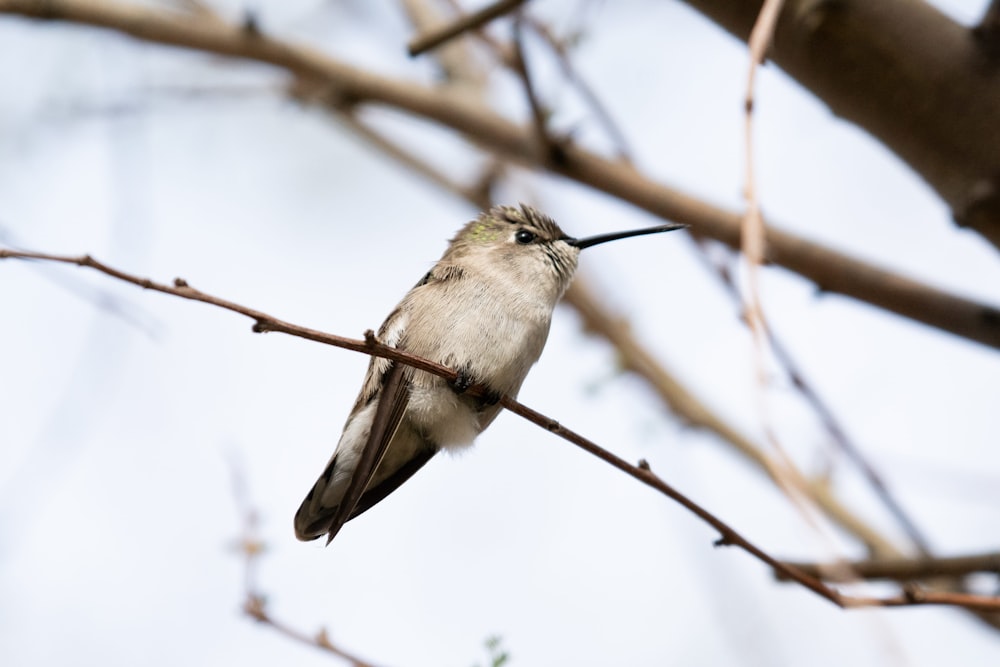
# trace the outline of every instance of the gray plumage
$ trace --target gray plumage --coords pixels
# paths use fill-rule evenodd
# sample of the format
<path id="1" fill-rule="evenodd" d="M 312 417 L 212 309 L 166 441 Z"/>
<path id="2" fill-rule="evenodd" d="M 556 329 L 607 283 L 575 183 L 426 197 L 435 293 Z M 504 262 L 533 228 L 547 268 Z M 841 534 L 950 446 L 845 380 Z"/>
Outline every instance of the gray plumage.
<path id="1" fill-rule="evenodd" d="M 529 206 L 496 206 L 461 228 L 441 259 L 402 300 L 376 333 L 380 342 L 458 370 L 463 380 L 482 383 L 497 395 L 516 396 L 531 366 L 538 360 L 548 335 L 552 313 L 575 273 L 580 249 L 616 238 L 677 228 L 673 225 L 579 240 L 568 237 L 552 219 Z M 494 401 L 468 396 L 441 378 L 382 358 L 372 358 L 361 390 L 333 456 L 297 512 L 294 523 L 299 540 L 313 540 L 325 534 L 331 541 L 344 523 L 379 502 L 424 465 L 438 450 L 464 448 L 495 419 L 501 406 Z"/>

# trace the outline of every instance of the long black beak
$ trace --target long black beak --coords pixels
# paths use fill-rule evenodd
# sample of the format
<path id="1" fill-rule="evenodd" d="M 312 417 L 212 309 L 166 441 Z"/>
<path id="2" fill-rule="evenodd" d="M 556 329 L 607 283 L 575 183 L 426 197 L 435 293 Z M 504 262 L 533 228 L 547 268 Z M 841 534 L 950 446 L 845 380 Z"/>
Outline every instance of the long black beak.
<path id="1" fill-rule="evenodd" d="M 665 224 L 651 227 L 627 231 L 604 234 L 581 239 L 572 239 L 574 238 L 562 239 L 569 245 L 582 249 L 607 242 L 615 240 L 637 236 L 657 233 L 671 231 L 684 228 L 688 226 L 684 224 Z"/>

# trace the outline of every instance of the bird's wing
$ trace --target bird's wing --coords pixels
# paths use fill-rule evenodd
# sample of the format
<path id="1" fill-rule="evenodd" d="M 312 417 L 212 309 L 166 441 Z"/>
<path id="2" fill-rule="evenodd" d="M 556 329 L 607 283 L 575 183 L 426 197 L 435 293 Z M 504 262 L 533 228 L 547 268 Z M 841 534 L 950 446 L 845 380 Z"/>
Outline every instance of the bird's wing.
<path id="1" fill-rule="evenodd" d="M 365 492 L 386 452 L 389 444 L 398 428 L 409 400 L 412 371 L 410 367 L 394 362 L 386 372 L 368 439 L 358 459 L 346 492 L 338 506 L 327 531 L 329 544 L 347 520 L 375 504 L 419 468 L 423 462 L 413 467 L 389 488 L 383 491 L 382 487 L 393 481 L 404 471 L 410 468 L 410 463 L 370 492 L 378 496 L 368 501 Z M 354 510 L 362 503 L 360 511 Z"/>
<path id="2" fill-rule="evenodd" d="M 389 476 L 377 485 L 366 490 L 359 500 L 348 520 L 353 519 L 362 513 L 366 511 L 386 497 L 407 480 L 434 456 L 437 450 L 431 447 L 427 447 L 419 450 L 405 463 Z"/>

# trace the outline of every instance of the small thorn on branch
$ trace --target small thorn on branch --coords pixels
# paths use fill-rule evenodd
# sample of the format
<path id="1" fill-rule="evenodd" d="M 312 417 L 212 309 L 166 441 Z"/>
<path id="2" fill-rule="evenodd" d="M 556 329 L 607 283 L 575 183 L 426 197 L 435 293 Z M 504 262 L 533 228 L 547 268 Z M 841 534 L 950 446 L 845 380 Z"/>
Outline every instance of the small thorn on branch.
<path id="1" fill-rule="evenodd" d="M 372 329 L 367 329 L 363 335 L 366 345 L 371 348 L 377 347 L 379 344 L 374 332 Z"/>
<path id="2" fill-rule="evenodd" d="M 188 288 L 189 286 L 186 280 L 180 277 L 174 278 L 174 286 L 178 288 Z"/>
<path id="3" fill-rule="evenodd" d="M 244 612 L 249 616 L 260 622 L 266 622 L 269 620 L 265 608 L 265 601 L 261 596 L 257 595 L 248 594 L 244 604 Z"/>
<path id="4" fill-rule="evenodd" d="M 646 471 L 651 471 L 650 465 L 646 459 L 640 459 L 637 465 L 639 469 Z"/>
<path id="5" fill-rule="evenodd" d="M 720 547 L 725 547 L 732 546 L 735 544 L 731 536 L 725 535 L 721 535 L 718 539 L 713 542 L 713 546 L 717 548 Z"/>
<path id="6" fill-rule="evenodd" d="M 316 635 L 315 640 L 316 644 L 321 647 L 329 649 L 333 646 L 329 638 L 326 628 L 320 628 Z"/>

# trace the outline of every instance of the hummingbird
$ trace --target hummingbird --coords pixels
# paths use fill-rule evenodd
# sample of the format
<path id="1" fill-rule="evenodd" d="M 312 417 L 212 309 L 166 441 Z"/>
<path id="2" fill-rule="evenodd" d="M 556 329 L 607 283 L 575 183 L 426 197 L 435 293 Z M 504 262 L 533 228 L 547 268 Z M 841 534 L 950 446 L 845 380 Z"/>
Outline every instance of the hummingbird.
<path id="1" fill-rule="evenodd" d="M 468 446 L 498 415 L 502 395 L 515 397 L 532 365 L 539 359 L 548 335 L 553 310 L 572 280 L 581 250 L 613 240 L 680 229 L 687 225 L 669 224 L 578 239 L 567 236 L 552 218 L 523 203 L 519 206 L 495 206 L 464 226 L 451 241 L 443 256 L 404 297 L 378 330 L 377 339 L 384 344 L 439 363 L 455 370 L 459 378 L 453 382 L 385 358 L 372 357 L 359 395 L 346 422 L 342 436 L 328 464 L 303 501 L 294 518 L 295 537 L 306 542 L 326 535 L 328 545 L 345 523 L 371 508 L 413 475 L 440 450 L 456 451 Z M 474 396 L 464 392 L 475 383 L 489 388 L 486 396 Z"/>

